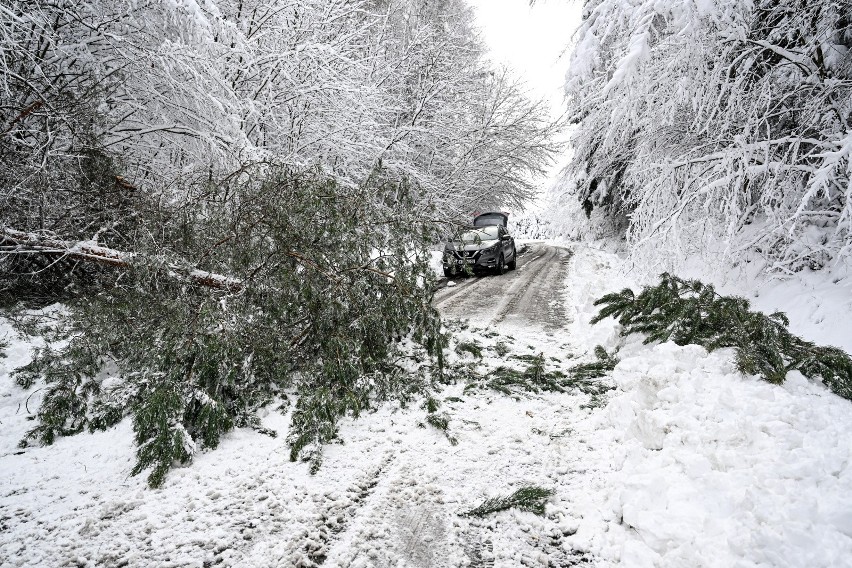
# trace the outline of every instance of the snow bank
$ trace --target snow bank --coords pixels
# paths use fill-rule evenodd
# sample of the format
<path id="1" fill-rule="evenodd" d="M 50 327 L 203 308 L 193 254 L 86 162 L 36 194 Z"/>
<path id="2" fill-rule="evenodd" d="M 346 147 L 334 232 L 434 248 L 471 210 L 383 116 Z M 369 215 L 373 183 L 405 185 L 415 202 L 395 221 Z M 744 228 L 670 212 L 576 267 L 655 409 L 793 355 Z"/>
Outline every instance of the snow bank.
<path id="1" fill-rule="evenodd" d="M 685 566 L 847 566 L 852 555 L 852 404 L 794 372 L 781 387 L 736 372 L 731 349 L 710 353 L 698 346 L 678 346 L 672 343 L 645 346 L 638 336 L 626 339 L 613 378 L 618 386 L 604 413 L 593 416 L 587 428 L 611 451 L 597 453 L 592 468 L 606 472 L 606 487 L 587 508 L 600 510 L 590 527 L 577 533 L 571 543 L 626 566 L 680 567 Z M 574 333 L 585 336 L 585 344 L 603 343 L 608 349 L 618 342 L 618 325 L 611 319 L 589 329 L 588 322 L 596 311 L 591 301 L 602 293 L 630 285 L 617 256 L 577 246 L 573 286 L 576 295 Z M 808 296 L 802 307 L 784 302 L 799 295 L 800 281 L 775 284 L 759 304 L 783 303 L 795 321 L 800 314 L 822 314 L 790 326 L 813 337 L 820 331 L 819 316 L 850 319 L 849 296 Z M 817 288 L 832 284 L 811 282 Z"/>
<path id="2" fill-rule="evenodd" d="M 619 488 L 611 504 L 628 528 L 633 528 L 640 544 L 663 566 L 839 566 L 852 555 L 852 438 L 852 404 L 799 376 L 779 387 L 738 373 L 732 363 L 732 354 L 723 350 L 709 355 L 702 347 L 666 344 L 649 349 L 634 343 L 613 373 L 621 392 L 612 399 L 600 426 L 623 434 L 623 462 L 613 480 Z"/>

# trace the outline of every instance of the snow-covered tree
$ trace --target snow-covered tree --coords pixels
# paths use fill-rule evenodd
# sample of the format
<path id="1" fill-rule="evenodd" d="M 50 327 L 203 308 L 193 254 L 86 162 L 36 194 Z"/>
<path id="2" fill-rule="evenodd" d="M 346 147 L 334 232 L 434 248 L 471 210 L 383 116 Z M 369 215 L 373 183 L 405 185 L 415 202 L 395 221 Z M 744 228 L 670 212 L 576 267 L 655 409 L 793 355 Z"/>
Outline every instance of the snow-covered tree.
<path id="1" fill-rule="evenodd" d="M 643 256 L 665 263 L 688 254 L 715 251 L 735 257 L 751 249 L 762 253 L 772 270 L 791 271 L 817 266 L 852 253 L 852 187 L 850 181 L 852 139 L 852 3 L 845 1 L 761 0 L 742 2 L 731 0 L 648 1 L 587 0 L 565 84 L 576 129 L 572 140 L 576 152 L 568 174 L 574 178 L 573 189 L 588 214 L 599 208 L 616 231 L 624 231 Z"/>
<path id="2" fill-rule="evenodd" d="M 520 205 L 535 192 L 535 177 L 544 173 L 558 147 L 553 140 L 560 126 L 551 121 L 545 100 L 529 101 L 522 84 L 505 71 L 494 67 L 485 59 L 485 47 L 474 32 L 472 9 L 461 0 L 419 1 L 398 3 L 406 10 L 390 10 L 393 40 L 383 42 L 383 50 L 394 50 L 392 57 L 407 61 L 406 66 L 388 65 L 388 69 L 399 69 L 398 74 L 389 84 L 398 111 L 394 118 L 394 135 L 384 162 L 391 165 L 401 158 L 415 166 L 410 175 L 430 190 L 440 211 L 452 214 L 467 213 L 482 206 Z"/>
<path id="3" fill-rule="evenodd" d="M 15 0 L 0 12 L 3 64 L 0 94 L 5 120 L 1 152 L 8 167 L 2 180 L 4 209 L 33 217 L 38 195 L 39 220 L 12 215 L 3 224 L 69 233 L 56 219 L 73 198 L 68 176 L 94 177 L 85 171 L 88 155 L 106 156 L 123 182 L 170 202 L 193 196 L 193 189 L 233 174 L 245 165 L 269 162 L 303 166 L 319 164 L 346 183 L 359 183 L 379 164 L 419 184 L 425 200 L 446 213 L 470 210 L 467 205 L 487 192 L 501 201 L 518 202 L 531 193 L 531 177 L 545 168 L 554 147 L 550 140 L 554 130 L 543 103 L 526 100 L 521 87 L 504 73 L 490 69 L 472 23 L 471 10 L 458 0 L 443 2 L 324 0 L 145 0 L 131 3 L 108 0 L 63 1 Z M 73 237 L 90 237 L 103 227 L 94 226 Z"/>

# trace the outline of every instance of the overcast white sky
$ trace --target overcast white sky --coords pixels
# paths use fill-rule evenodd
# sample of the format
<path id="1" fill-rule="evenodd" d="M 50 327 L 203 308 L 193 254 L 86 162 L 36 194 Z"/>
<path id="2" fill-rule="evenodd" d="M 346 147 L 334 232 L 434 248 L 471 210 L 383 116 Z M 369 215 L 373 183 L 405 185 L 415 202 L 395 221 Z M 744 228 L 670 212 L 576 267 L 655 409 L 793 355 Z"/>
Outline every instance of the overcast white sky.
<path id="1" fill-rule="evenodd" d="M 580 23 L 582 6 L 581 0 L 537 0 L 534 7 L 529 7 L 529 0 L 466 0 L 476 10 L 477 22 L 491 51 L 495 62 L 505 64 L 514 69 L 515 73 L 526 80 L 533 96 L 545 97 L 551 101 L 553 119 L 564 113 L 563 94 L 564 78 L 568 63 L 568 53 L 563 53 L 570 46 L 572 35 Z M 552 186 L 570 156 L 567 152 L 557 160 L 541 183 L 543 189 Z"/>
<path id="2" fill-rule="evenodd" d="M 478 24 L 493 54 L 495 62 L 505 63 L 526 79 L 532 91 L 537 95 L 549 98 L 554 106 L 554 114 L 561 114 L 562 89 L 567 62 L 567 56 L 559 58 L 570 42 L 573 33 L 580 21 L 581 0 L 537 0 L 535 6 L 531 8 L 528 0 L 467 0 L 476 10 Z"/>

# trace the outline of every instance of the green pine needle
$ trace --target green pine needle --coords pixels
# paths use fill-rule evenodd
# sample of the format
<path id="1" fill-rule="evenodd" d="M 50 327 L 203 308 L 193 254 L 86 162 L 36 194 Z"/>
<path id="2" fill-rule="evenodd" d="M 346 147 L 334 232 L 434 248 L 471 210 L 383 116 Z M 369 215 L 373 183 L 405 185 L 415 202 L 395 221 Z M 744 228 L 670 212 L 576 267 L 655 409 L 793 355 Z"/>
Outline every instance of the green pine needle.
<path id="1" fill-rule="evenodd" d="M 577 379 L 590 379 L 599 378 L 605 376 L 615 368 L 619 361 L 615 356 L 615 353 L 609 354 L 602 346 L 598 345 L 594 350 L 597 361 L 590 363 L 575 365 L 569 369 L 570 374 Z"/>
<path id="2" fill-rule="evenodd" d="M 531 512 L 537 515 L 544 515 L 546 501 L 556 493 L 552 490 L 536 486 L 526 486 L 519 489 L 510 495 L 501 497 L 489 498 L 475 508 L 462 514 L 462 516 L 468 516 L 483 517 L 490 514 L 512 508 L 516 508 L 523 511 Z"/>
<path id="3" fill-rule="evenodd" d="M 812 379 L 821 379 L 835 394 L 852 400 L 852 361 L 848 354 L 837 348 L 818 346 L 790 333 L 788 329 L 789 321 L 785 314 L 779 312 L 768 315 L 751 310 L 747 299 L 719 295 L 713 287 L 696 280 L 684 280 L 664 272 L 658 285 L 645 287 L 638 296 L 628 289 L 601 297 L 594 303 L 602 308 L 590 322 L 597 323 L 610 316 L 615 317 L 623 327 L 621 334 L 625 336 L 636 333 L 645 335 L 645 343 L 672 341 L 679 345 L 698 344 L 710 351 L 722 348 L 735 348 L 737 366 L 741 373 L 757 375 L 774 384 L 781 384 L 789 371 L 795 370 Z M 583 367 L 582 371 L 593 370 L 594 363 Z"/>

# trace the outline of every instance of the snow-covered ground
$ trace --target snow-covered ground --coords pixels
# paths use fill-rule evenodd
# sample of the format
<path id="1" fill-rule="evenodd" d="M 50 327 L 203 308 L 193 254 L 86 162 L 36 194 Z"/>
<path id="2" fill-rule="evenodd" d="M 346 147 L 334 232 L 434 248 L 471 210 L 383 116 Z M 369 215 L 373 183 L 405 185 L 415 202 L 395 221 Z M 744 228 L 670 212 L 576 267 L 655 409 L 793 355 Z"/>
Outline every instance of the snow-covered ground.
<path id="1" fill-rule="evenodd" d="M 597 509 L 606 515 L 592 535 L 579 534 L 574 538 L 586 538 L 594 552 L 629 566 L 852 566 L 852 437 L 852 404 L 793 372 L 782 387 L 736 373 L 731 352 L 724 350 L 709 354 L 697 345 L 680 347 L 671 343 L 645 346 L 639 338 L 629 338 L 620 351 L 621 361 L 612 375 L 618 387 L 604 411 L 590 418 L 596 435 L 608 442 L 611 471 L 607 478 L 608 491 L 595 496 Z M 728 281 L 723 291 L 751 296 L 755 307 L 768 312 L 785 309 L 791 317 L 791 329 L 811 340 L 833 343 L 849 351 L 852 346 L 852 282 L 817 272 L 792 281 L 738 286 Z M 573 286 L 616 288 L 618 260 L 611 254 L 581 250 L 571 277 L 579 279 Z M 590 305 L 578 305 L 573 336 L 589 337 L 587 320 L 593 312 Z M 590 340 L 611 347 L 619 339 L 600 328 Z M 597 283 L 600 278 L 612 278 L 609 285 Z M 603 322 L 599 326 L 615 328 L 615 322 Z M 584 282 L 582 273 L 595 276 Z"/>
<path id="2" fill-rule="evenodd" d="M 109 431 L 63 439 L 46 448 L 16 449 L 42 393 L 21 390 L 7 373 L 28 359 L 29 346 L 14 340 L 0 368 L 0 566 L 379 566 L 386 567 L 527 566 L 729 567 L 776 566 L 852 566 L 852 404 L 799 376 L 777 386 L 736 373 L 729 350 L 709 354 L 699 346 L 642 345 L 640 338 L 621 339 L 612 320 L 589 326 L 595 297 L 636 283 L 626 277 L 619 257 L 575 244 L 563 290 L 553 290 L 565 303 L 565 326 L 554 333 L 504 322 L 494 330 L 472 316 L 459 338 L 482 346 L 482 363 L 469 353 L 454 354 L 454 365 L 484 374 L 518 354 L 542 354 L 554 370 L 588 359 L 593 346 L 622 347 L 605 405 L 596 408 L 582 392 L 509 396 L 486 390 L 465 391 L 464 380 L 447 386 L 437 397 L 450 420 L 447 434 L 427 424 L 422 406 L 387 406 L 341 427 L 342 444 L 329 447 L 322 468 L 312 477 L 306 464 L 289 462 L 284 441 L 289 415 L 270 410 L 263 423 L 281 434 L 276 440 L 247 429 L 226 436 L 219 449 L 199 455 L 190 466 L 171 471 L 162 489 L 148 490 L 142 477 L 128 477 L 133 461 L 132 433 L 128 420 Z M 796 281 L 757 286 L 727 280 L 725 291 L 753 295 L 756 308 L 788 311 L 792 329 L 813 340 L 852 350 L 852 278 L 816 273 Z M 531 484 L 555 490 L 543 517 L 513 509 L 481 519 L 459 515 L 485 500 Z"/>

